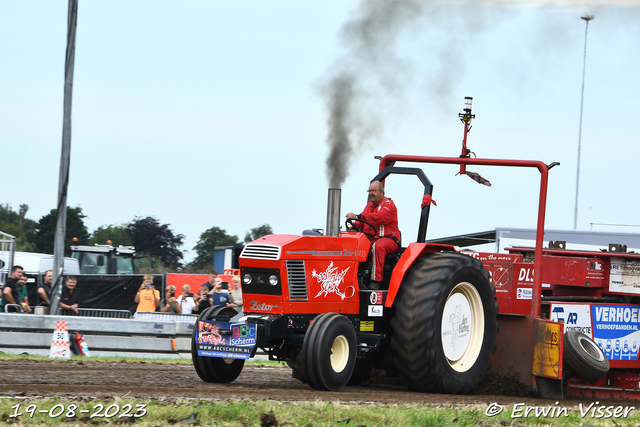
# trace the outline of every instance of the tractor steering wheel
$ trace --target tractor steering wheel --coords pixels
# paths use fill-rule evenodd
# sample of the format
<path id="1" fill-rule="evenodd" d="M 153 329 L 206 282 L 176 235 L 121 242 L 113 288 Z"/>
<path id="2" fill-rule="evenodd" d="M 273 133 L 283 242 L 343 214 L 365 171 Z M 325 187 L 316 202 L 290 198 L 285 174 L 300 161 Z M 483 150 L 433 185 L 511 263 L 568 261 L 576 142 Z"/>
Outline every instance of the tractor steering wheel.
<path id="1" fill-rule="evenodd" d="M 376 228 L 371 223 L 367 221 L 362 219 L 348 218 L 345 222 L 345 226 L 348 231 L 350 230 L 353 231 L 360 232 L 364 234 L 368 237 L 372 238 L 377 236 Z M 364 223 L 368 225 L 372 228 L 374 229 L 374 233 L 372 234 L 365 232 L 363 228 L 360 228 L 356 226 L 353 222 L 354 221 L 359 221 Z"/>

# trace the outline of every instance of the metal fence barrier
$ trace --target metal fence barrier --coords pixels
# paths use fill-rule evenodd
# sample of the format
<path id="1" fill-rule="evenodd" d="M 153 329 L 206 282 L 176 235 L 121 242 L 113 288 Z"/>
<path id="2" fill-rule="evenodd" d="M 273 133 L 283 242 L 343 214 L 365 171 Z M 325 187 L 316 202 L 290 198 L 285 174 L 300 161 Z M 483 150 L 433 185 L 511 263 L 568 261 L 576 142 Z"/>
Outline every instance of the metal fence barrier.
<path id="1" fill-rule="evenodd" d="M 6 304 L 4 307 L 4 311 L 8 313 L 23 313 L 24 311 L 23 307 L 19 304 Z"/>
<path id="2" fill-rule="evenodd" d="M 199 315 L 192 314 L 188 315 L 184 314 L 169 313 L 161 312 L 136 312 L 133 316 L 134 319 L 141 320 L 168 321 L 188 321 L 195 322 Z"/>
<path id="3" fill-rule="evenodd" d="M 78 308 L 78 314 L 77 314 L 71 310 L 63 309 L 60 310 L 60 314 L 64 316 L 77 316 L 88 317 L 111 318 L 117 318 L 128 319 L 132 317 L 131 312 L 127 310 L 101 309 L 92 309 Z"/>
<path id="4" fill-rule="evenodd" d="M 143 320 L 128 318 L 103 318 L 87 316 L 44 315 L 20 313 L 0 313 L 0 352 L 15 354 L 25 353 L 44 356 L 48 355 L 57 321 L 65 320 L 70 339 L 75 331 L 81 331 L 92 356 L 114 356 L 162 358 L 191 358 L 191 340 L 196 316 L 184 316 L 177 320 Z"/>
<path id="5" fill-rule="evenodd" d="M 78 308 L 78 314 L 71 310 L 61 309 L 59 315 L 66 316 L 96 317 L 101 318 L 115 318 L 126 319 L 133 318 L 139 320 L 174 321 L 190 321 L 195 322 L 199 315 L 193 314 L 188 315 L 172 313 L 156 312 L 137 312 L 133 314 L 128 310 L 105 309 L 83 308 Z M 19 304 L 8 304 L 4 307 L 7 313 L 24 313 L 23 307 Z M 40 312 L 35 307 L 31 307 L 33 314 L 49 314 L 48 306 Z"/>

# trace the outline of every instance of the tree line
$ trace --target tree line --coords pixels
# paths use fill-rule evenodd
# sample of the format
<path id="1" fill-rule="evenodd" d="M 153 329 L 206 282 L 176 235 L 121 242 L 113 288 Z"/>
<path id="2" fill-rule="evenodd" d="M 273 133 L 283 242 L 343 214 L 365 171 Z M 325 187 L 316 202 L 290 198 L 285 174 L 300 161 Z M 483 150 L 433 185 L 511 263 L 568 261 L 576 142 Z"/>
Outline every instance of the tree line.
<path id="1" fill-rule="evenodd" d="M 208 272 L 212 266 L 215 247 L 242 245 L 269 234 L 273 233 L 271 226 L 264 224 L 247 231 L 243 242 L 235 235 L 230 235 L 222 228 L 214 226 L 204 231 L 193 249 L 196 255 L 192 262 L 185 264 L 184 259 L 185 250 L 181 250 L 185 236 L 174 232 L 168 224 L 163 224 L 156 218 L 152 216 L 133 218 L 129 223 L 98 226 L 93 232 L 89 232 L 83 220 L 86 216 L 80 207 L 67 207 L 66 235 L 64 247 L 66 257 L 71 255 L 70 245 L 85 245 L 106 244 L 109 239 L 112 245 L 134 246 L 137 254 L 145 259 L 152 258 L 159 261 L 168 272 Z M 57 209 L 53 209 L 37 221 L 27 218 L 29 206 L 25 204 L 20 204 L 17 212 L 8 204 L 0 205 L 0 230 L 15 237 L 17 251 L 53 254 Z"/>

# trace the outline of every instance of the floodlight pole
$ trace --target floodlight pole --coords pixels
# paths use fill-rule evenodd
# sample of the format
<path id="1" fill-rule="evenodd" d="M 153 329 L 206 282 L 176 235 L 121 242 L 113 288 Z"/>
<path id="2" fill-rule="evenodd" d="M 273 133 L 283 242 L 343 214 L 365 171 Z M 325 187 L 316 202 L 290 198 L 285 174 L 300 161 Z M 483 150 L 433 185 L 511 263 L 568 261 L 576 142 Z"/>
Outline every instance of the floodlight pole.
<path id="1" fill-rule="evenodd" d="M 66 230 L 67 204 L 67 192 L 69 177 L 70 158 L 71 128 L 72 95 L 74 67 L 78 0 L 69 0 L 68 13 L 68 26 L 65 71 L 62 142 L 57 210 L 57 216 L 54 243 L 54 257 L 53 280 L 51 299 L 50 313 L 56 315 L 59 311 L 63 283 L 64 265 L 64 245 Z"/>
<path id="2" fill-rule="evenodd" d="M 580 170 L 581 144 L 582 123 L 583 111 L 584 90 L 585 82 L 586 63 L 587 43 L 587 39 L 588 25 L 589 21 L 594 19 L 594 15 L 584 15 L 580 18 L 586 21 L 585 34 L 584 61 L 583 59 L 583 77 L 582 82 L 581 103 L 579 125 L 579 138 L 578 143 L 577 166 L 576 191 L 575 198 L 574 225 L 574 230 L 577 229 L 578 207 L 579 182 Z"/>

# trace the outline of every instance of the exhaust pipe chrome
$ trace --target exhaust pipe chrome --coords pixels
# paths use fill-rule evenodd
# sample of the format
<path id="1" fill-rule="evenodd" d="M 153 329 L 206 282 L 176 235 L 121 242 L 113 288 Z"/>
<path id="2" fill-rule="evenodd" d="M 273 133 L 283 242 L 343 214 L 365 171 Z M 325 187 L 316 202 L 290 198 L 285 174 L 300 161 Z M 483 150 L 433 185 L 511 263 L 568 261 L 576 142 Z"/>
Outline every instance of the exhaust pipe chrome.
<path id="1" fill-rule="evenodd" d="M 331 188 L 328 191 L 327 215 L 326 236 L 338 237 L 340 232 L 340 220 L 341 198 L 341 189 Z"/>

